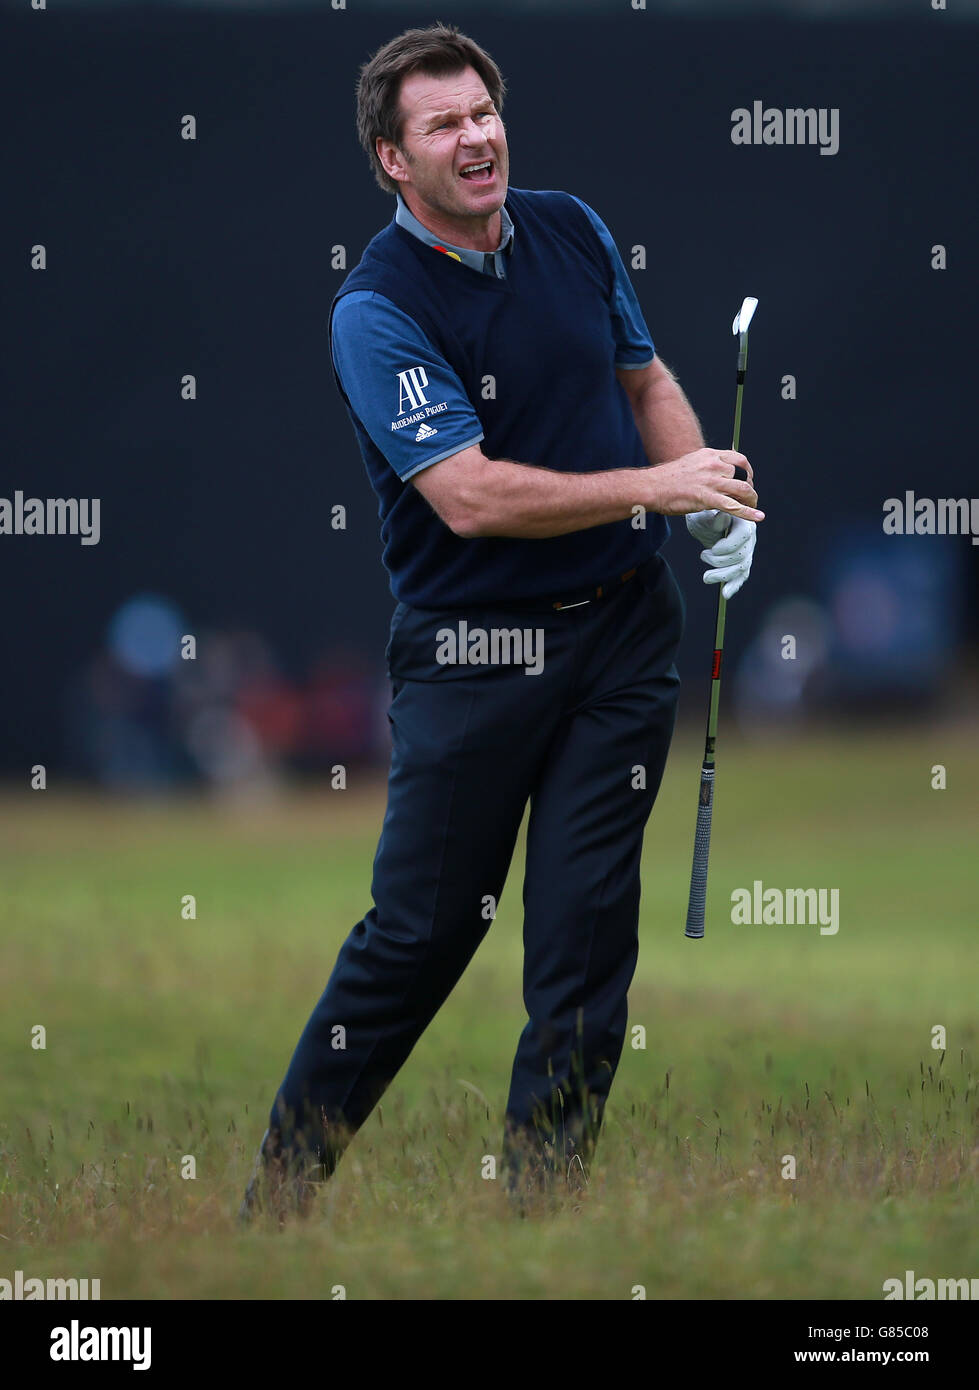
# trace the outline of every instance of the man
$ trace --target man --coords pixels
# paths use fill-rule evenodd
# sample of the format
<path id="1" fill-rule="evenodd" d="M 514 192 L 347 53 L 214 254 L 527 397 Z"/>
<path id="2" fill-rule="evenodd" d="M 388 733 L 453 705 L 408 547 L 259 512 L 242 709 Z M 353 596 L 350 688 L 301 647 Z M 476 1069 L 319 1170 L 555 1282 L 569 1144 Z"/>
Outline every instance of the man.
<path id="1" fill-rule="evenodd" d="M 510 1188 L 541 1185 L 588 1164 L 623 1045 L 628 991 L 637 958 L 641 844 L 672 736 L 678 681 L 674 660 L 684 618 L 679 590 L 659 550 L 668 534 L 667 515 L 685 515 L 715 582 L 731 597 L 749 572 L 758 512 L 750 465 L 741 454 L 705 448 L 697 420 L 673 376 L 658 358 L 616 247 L 598 216 L 572 194 L 509 189 L 502 78 L 491 57 L 456 27 L 407 31 L 380 49 L 362 70 L 358 91 L 358 131 L 382 188 L 397 195 L 397 213 L 342 284 L 330 312 L 333 364 L 379 504 L 384 557 L 397 603 L 388 648 L 393 746 L 387 811 L 375 861 L 372 907 L 349 934 L 280 1087 L 242 1210 L 306 1208 L 312 1178 L 327 1175 L 471 960 L 498 904 L 525 807 L 530 803 L 524 900 L 526 1026 L 517 1047 L 506 1114 L 504 1152 Z"/>

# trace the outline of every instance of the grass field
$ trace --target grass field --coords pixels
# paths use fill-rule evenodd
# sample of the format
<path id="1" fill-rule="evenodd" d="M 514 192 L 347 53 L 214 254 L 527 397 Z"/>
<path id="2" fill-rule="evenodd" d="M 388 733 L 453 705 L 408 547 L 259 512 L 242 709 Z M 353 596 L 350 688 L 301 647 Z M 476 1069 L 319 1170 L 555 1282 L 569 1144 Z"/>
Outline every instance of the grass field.
<path id="1" fill-rule="evenodd" d="M 683 938 L 699 759 L 696 743 L 678 740 L 646 838 L 640 964 L 630 997 L 630 1025 L 645 1028 L 645 1048 L 626 1045 L 589 1188 L 555 1212 L 520 1219 L 481 1172 L 483 1155 L 497 1154 L 512 1053 L 525 1018 L 520 995 L 520 850 L 494 926 L 471 967 L 325 1188 L 314 1219 L 304 1226 L 239 1232 L 233 1219 L 274 1090 L 346 933 L 367 908 L 371 866 L 383 805 L 383 786 L 291 794 L 276 804 L 233 809 L 196 801 L 143 804 L 39 791 L 0 796 L 0 919 L 3 923 L 0 1112 L 0 1275 L 101 1278 L 103 1298 L 331 1298 L 339 1285 L 349 1298 L 630 1299 L 641 1285 L 648 1298 L 879 1299 L 884 1278 L 977 1276 L 976 863 L 979 748 L 973 731 L 925 730 L 845 739 L 828 736 L 763 748 L 726 739 L 719 770 L 706 941 Z M 763 886 L 839 888 L 839 933 L 821 936 L 817 926 L 731 925 L 731 891 Z M 934 763 L 948 765 L 948 790 L 931 789 Z M 197 920 L 181 918 L 182 895 L 196 895 Z M 946 1028 L 945 1052 L 931 1047 L 934 1026 Z M 796 1178 L 782 1177 L 784 1155 L 795 1156 Z M 31 1046 L 34 1026 L 46 1028 L 46 1048 Z M 196 1160 L 196 1178 L 180 1175 L 185 1155 Z"/>

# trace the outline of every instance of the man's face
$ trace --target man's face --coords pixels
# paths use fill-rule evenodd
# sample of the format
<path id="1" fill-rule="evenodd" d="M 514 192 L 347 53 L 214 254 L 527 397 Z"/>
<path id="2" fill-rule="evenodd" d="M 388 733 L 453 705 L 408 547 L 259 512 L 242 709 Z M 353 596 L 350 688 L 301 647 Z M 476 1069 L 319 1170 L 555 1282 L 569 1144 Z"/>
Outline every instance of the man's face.
<path id="1" fill-rule="evenodd" d="M 482 81 L 471 67 L 446 76 L 409 75 L 402 83 L 399 102 L 403 118 L 401 148 L 380 140 L 378 152 L 388 172 L 396 177 L 405 199 L 450 219 L 485 219 L 501 209 L 507 194 L 509 163 L 504 126 Z M 469 174 L 461 172 L 470 166 L 486 163 L 490 166 Z"/>

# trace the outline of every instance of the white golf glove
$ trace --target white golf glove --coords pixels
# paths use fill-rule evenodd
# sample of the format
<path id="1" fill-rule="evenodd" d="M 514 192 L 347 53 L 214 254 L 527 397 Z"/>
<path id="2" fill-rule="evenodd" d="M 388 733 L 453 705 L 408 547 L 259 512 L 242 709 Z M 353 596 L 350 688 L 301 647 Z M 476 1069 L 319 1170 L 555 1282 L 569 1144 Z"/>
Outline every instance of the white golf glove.
<path id="1" fill-rule="evenodd" d="M 707 510 L 686 515 L 687 529 L 692 536 L 707 548 L 702 551 L 700 557 L 709 568 L 704 577 L 704 584 L 723 584 L 722 594 L 727 601 L 742 587 L 750 571 L 756 540 L 756 523 L 745 519 L 733 518 L 727 513 L 714 510 Z"/>

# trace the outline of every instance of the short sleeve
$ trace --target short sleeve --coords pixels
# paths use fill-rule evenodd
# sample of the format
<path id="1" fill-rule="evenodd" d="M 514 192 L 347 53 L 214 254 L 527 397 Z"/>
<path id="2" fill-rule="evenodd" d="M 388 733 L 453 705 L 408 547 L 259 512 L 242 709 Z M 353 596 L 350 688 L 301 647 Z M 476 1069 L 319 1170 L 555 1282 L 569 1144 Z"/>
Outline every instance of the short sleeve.
<path id="1" fill-rule="evenodd" d="M 333 312 L 331 348 L 335 367 L 344 392 L 358 420 L 402 481 L 485 437 L 482 426 L 458 376 L 411 317 L 375 291 L 354 291 L 342 297 Z"/>
<path id="2" fill-rule="evenodd" d="M 616 345 L 615 366 L 623 368 L 641 368 L 649 365 L 654 359 L 655 349 L 633 286 L 611 234 L 601 218 L 585 203 L 574 195 L 569 194 L 588 216 L 609 257 L 613 274 L 613 289 L 610 302 L 611 325 Z"/>

